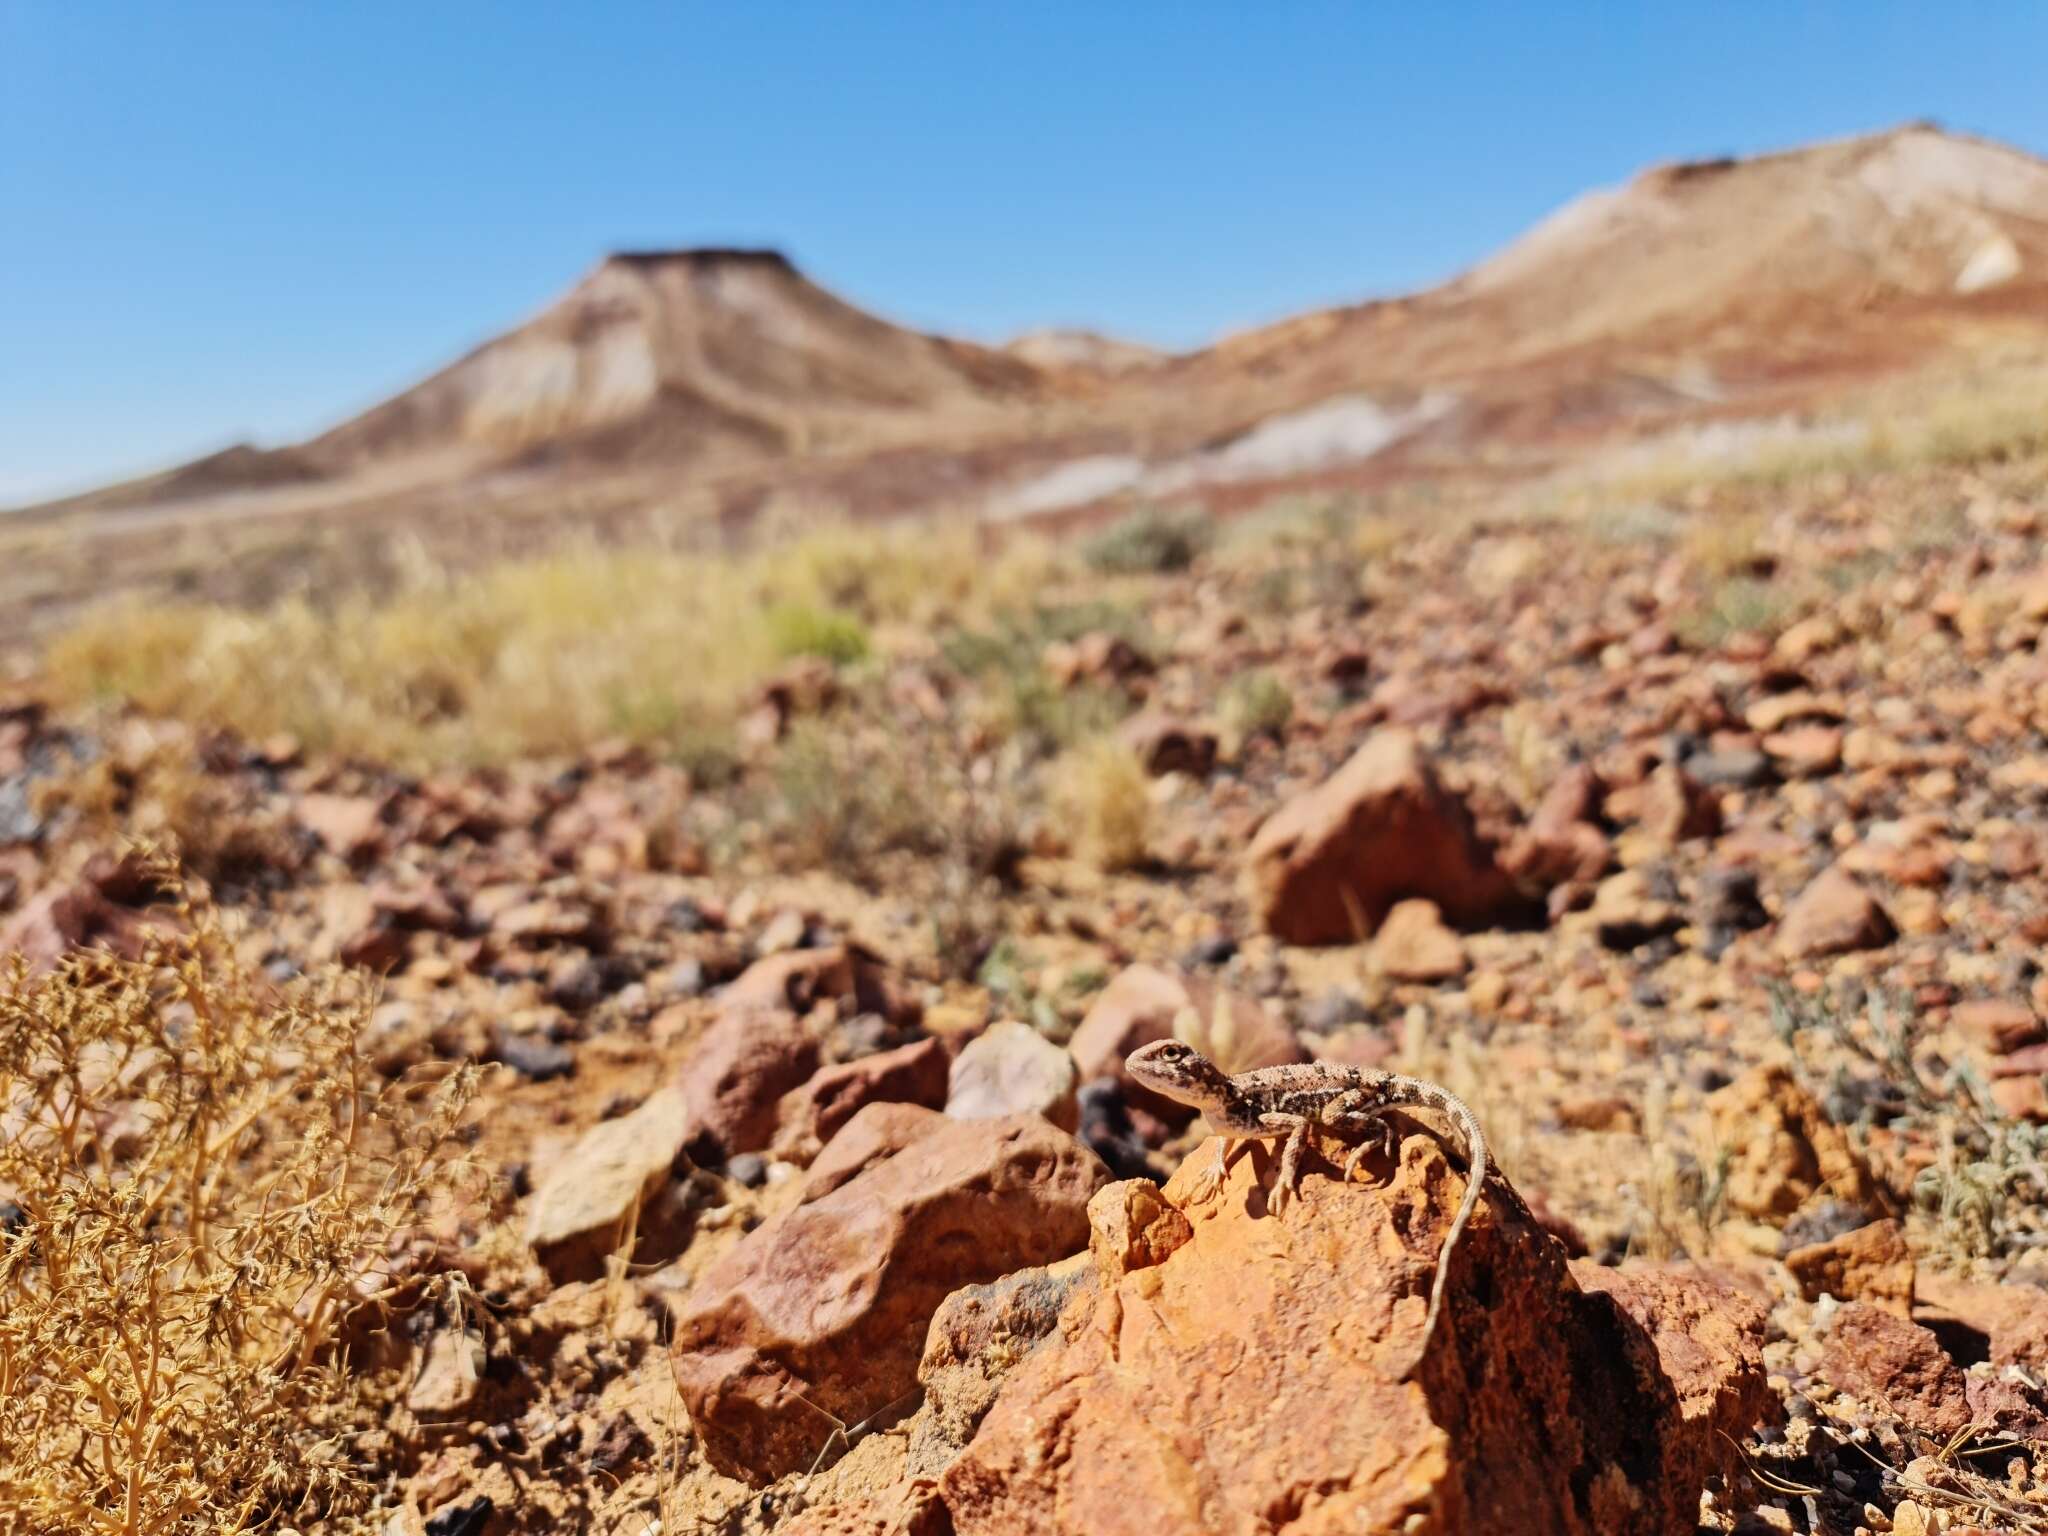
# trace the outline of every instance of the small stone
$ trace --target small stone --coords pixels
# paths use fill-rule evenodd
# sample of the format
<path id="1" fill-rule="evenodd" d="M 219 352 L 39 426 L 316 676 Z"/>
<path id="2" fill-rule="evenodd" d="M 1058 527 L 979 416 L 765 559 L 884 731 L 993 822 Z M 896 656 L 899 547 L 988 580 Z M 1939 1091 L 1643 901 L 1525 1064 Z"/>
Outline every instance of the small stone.
<path id="1" fill-rule="evenodd" d="M 1454 980 L 1464 975 L 1468 964 L 1462 941 L 1443 921 L 1434 902 L 1414 898 L 1394 904 L 1373 940 L 1371 954 L 1375 969 L 1393 980 L 1426 983 Z"/>
<path id="2" fill-rule="evenodd" d="M 1146 1179 L 1131 1179 L 1103 1186 L 1089 1201 L 1090 1249 L 1097 1272 L 1105 1285 L 1114 1286 L 1126 1273 L 1160 1264 L 1193 1236 L 1192 1226 L 1179 1209 L 1168 1203 L 1158 1186 Z"/>
<path id="3" fill-rule="evenodd" d="M 1078 1128 L 1077 1071 L 1073 1055 L 1048 1041 L 1032 1027 L 1017 1021 L 1000 1021 L 966 1045 L 952 1063 L 944 1112 L 957 1119 L 992 1119 L 1020 1113 L 1037 1113 L 1070 1132 Z"/>
<path id="4" fill-rule="evenodd" d="M 1951 1023 L 1972 1047 L 1993 1056 L 2003 1056 L 2044 1039 L 2043 1025 L 2028 1004 L 2004 999 L 1977 999 L 1958 1004 L 1951 1012 Z"/>
<path id="5" fill-rule="evenodd" d="M 567 1046 L 540 1036 L 499 1033 L 496 1039 L 493 1052 L 495 1059 L 531 1082 L 544 1082 L 571 1075 L 575 1069 L 575 1056 Z"/>
<path id="6" fill-rule="evenodd" d="M 443 1419 L 461 1412 L 474 1401 L 488 1361 L 482 1334 L 473 1328 L 448 1327 L 435 1330 L 428 1338 L 420 1369 L 406 1399 L 406 1406 L 415 1413 Z"/>
<path id="7" fill-rule="evenodd" d="M 760 1188 L 767 1182 L 769 1164 L 767 1158 L 759 1153 L 749 1152 L 735 1155 L 726 1162 L 724 1170 L 727 1177 L 747 1188 Z"/>
<path id="8" fill-rule="evenodd" d="M 1897 937 L 1897 929 L 1879 903 L 1850 874 L 1832 866 L 1821 874 L 1789 905 L 1780 924 L 1777 942 L 1779 950 L 1790 958 L 1812 958 L 1886 946 Z"/>
<path id="9" fill-rule="evenodd" d="M 1911 1315 L 1915 1286 L 1915 1266 L 1900 1223 L 1890 1218 L 1865 1224 L 1837 1237 L 1798 1248 L 1785 1255 L 1785 1263 L 1808 1301 L 1816 1301 L 1824 1293 L 1842 1301 L 1866 1301 L 1903 1317 Z"/>

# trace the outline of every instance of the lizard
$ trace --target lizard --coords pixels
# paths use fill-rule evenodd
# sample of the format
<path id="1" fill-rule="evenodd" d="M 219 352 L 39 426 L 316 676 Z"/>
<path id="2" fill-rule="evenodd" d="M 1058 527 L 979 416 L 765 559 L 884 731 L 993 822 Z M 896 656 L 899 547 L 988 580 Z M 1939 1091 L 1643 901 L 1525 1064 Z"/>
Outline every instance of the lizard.
<path id="1" fill-rule="evenodd" d="M 1464 1139 L 1469 1167 L 1464 1195 L 1439 1254 L 1421 1340 L 1410 1374 L 1426 1352 L 1442 1307 L 1452 1253 L 1478 1201 L 1488 1170 L 1488 1149 L 1475 1115 L 1461 1099 L 1436 1083 L 1391 1072 L 1323 1062 L 1268 1067 L 1229 1076 L 1190 1044 L 1163 1038 L 1130 1053 L 1125 1066 L 1134 1080 L 1169 1098 L 1197 1108 L 1220 1139 L 1211 1165 L 1196 1174 L 1190 1196 L 1199 1203 L 1220 1186 L 1229 1153 L 1239 1140 L 1286 1138 L 1271 1204 L 1277 1214 L 1297 1190 L 1300 1158 L 1311 1130 L 1319 1125 L 1341 1132 L 1374 1134 L 1383 1149 L 1391 1150 L 1392 1129 L 1382 1117 L 1387 1110 L 1409 1106 L 1436 1109 L 1455 1122 Z M 1351 1150 L 1342 1170 L 1347 1181 L 1370 1143 Z"/>

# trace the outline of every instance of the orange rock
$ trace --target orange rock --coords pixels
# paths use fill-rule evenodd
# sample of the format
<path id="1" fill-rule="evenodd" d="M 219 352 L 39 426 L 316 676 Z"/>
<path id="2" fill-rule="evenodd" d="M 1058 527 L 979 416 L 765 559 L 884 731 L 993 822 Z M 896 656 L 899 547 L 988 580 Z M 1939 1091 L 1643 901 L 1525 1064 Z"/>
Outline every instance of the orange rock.
<path id="1" fill-rule="evenodd" d="M 1252 905 L 1265 929 L 1289 944 L 1349 943 L 1372 935 L 1396 901 L 1415 896 L 1433 899 L 1447 918 L 1463 926 L 1495 920 L 1517 904 L 1517 893 L 1476 830 L 1468 808 L 1439 785 L 1412 732 L 1389 729 L 1375 734 L 1329 780 L 1287 802 L 1262 825 L 1247 852 L 1246 881 Z"/>
<path id="2" fill-rule="evenodd" d="M 1416 1381 L 1399 1379 L 1416 1346 L 1436 1250 L 1457 1200 L 1457 1182 L 1431 1138 L 1411 1136 L 1385 1187 L 1341 1183 L 1335 1167 L 1311 1154 L 1299 1199 L 1274 1217 L 1266 1197 L 1276 1158 L 1264 1145 L 1241 1151 L 1214 1199 L 1184 1208 L 1194 1235 L 1163 1260 L 1105 1281 L 1013 1375 L 973 1441 L 939 1481 L 939 1497 L 958 1536 L 1142 1531 L 1157 1536 L 1288 1528 L 1321 1531 L 1693 1532 L 1703 1477 L 1723 1462 L 1722 1432 L 1740 1438 L 1766 1403 L 1759 1306 L 1691 1275 L 1616 1280 L 1606 1296 L 1580 1289 L 1560 1248 L 1497 1183 L 1454 1256 L 1445 1319 Z M 1168 1201 L 1188 1199 L 1185 1175 L 1167 1185 Z"/>
<path id="3" fill-rule="evenodd" d="M 1760 1219 L 1790 1215 L 1824 1186 L 1834 1197 L 1869 1209 L 1877 1199 L 1875 1181 L 1843 1130 L 1828 1119 L 1821 1106 L 1780 1065 L 1759 1066 L 1707 1099 L 1716 1137 L 1730 1157 L 1724 1188 L 1726 1201 L 1737 1213 Z"/>
<path id="4" fill-rule="evenodd" d="M 1865 1301 L 1901 1316 L 1910 1316 L 1914 1302 L 1916 1269 L 1899 1221 L 1884 1218 L 1826 1240 L 1799 1247 L 1785 1256 L 1785 1263 L 1807 1300 L 1815 1301 L 1824 1293 L 1843 1301 Z"/>
<path id="5" fill-rule="evenodd" d="M 1089 1200 L 1090 1248 L 1097 1271 L 1106 1284 L 1114 1284 L 1126 1274 L 1161 1263 L 1192 1237 L 1192 1227 L 1177 1206 L 1169 1204 L 1157 1185 L 1146 1179 L 1130 1179 L 1104 1186 Z"/>
<path id="6" fill-rule="evenodd" d="M 1072 1137 L 1036 1116 L 948 1124 L 823 1196 L 769 1219 L 709 1270 L 686 1296 L 676 1323 L 673 1370 L 706 1459 L 719 1471 L 758 1484 L 810 1466 L 834 1429 L 829 1414 L 851 1424 L 912 1393 L 927 1325 L 949 1292 L 1077 1253 L 1088 1241 L 1086 1200 L 1108 1176 L 1100 1161 Z"/>

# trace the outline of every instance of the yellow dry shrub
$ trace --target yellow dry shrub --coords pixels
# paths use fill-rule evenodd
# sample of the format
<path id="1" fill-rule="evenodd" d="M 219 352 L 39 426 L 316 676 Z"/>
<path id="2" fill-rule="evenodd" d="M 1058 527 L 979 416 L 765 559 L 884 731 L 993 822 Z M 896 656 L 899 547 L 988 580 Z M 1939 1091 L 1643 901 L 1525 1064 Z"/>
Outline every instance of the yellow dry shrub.
<path id="1" fill-rule="evenodd" d="M 866 653 L 865 630 L 892 622 L 927 626 L 1022 597 L 1051 569 L 1041 546 L 1021 542 L 994 553 L 972 528 L 871 531 L 833 527 L 746 555 L 694 554 L 665 549 L 578 549 L 500 564 L 461 576 L 419 568 L 399 591 L 347 596 L 320 607 L 299 598 L 258 613 L 194 603 L 148 602 L 111 605 L 54 639 L 44 659 L 51 684 L 70 699 L 127 700 L 150 712 L 258 737 L 282 731 L 315 750 L 365 755 L 418 767 L 489 762 L 574 750 L 614 736 L 687 750 L 724 739 L 744 695 L 794 650 L 818 649 L 803 637 L 828 636 L 830 657 L 847 661 Z"/>
<path id="2" fill-rule="evenodd" d="M 0 1533 L 96 1532 L 119 1536 L 233 1532 L 349 1515 L 367 1500 L 366 1472 L 352 1449 L 352 1385 L 333 1346 L 349 1313 L 378 1299 L 424 1192 L 444 1176 L 449 1142 L 472 1087 L 465 1073 L 424 1089 L 377 1080 L 358 1051 L 367 1008 L 339 975 L 278 989 L 243 968 L 216 915 L 178 899 L 169 928 L 149 938 L 135 959 L 85 951 L 37 976 L 17 958 L 0 976 L 0 1372 Z"/>
<path id="3" fill-rule="evenodd" d="M 1112 736 L 1101 736 L 1070 749 L 1052 764 L 1050 801 L 1057 825 L 1077 855 L 1105 872 L 1137 867 L 1148 857 L 1153 815 L 1150 780 L 1135 750 Z"/>

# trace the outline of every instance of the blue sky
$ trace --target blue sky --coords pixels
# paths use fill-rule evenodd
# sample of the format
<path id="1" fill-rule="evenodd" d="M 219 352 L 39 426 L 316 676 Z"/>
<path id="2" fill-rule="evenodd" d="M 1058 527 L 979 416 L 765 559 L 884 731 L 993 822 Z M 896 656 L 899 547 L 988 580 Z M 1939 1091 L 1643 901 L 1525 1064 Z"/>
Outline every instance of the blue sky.
<path id="1" fill-rule="evenodd" d="M 1304 308 L 1425 285 L 1468 265 L 1577 192 L 1659 160 L 1773 148 L 1925 117 L 2048 153 L 2048 6 L 1734 3 L 1708 7 L 1254 3 L 819 4 L 764 0 L 705 5 L 71 3 L 0 0 L 0 504 L 89 484 L 243 440 L 286 442 L 345 417 L 544 305 L 609 248 L 732 242 L 775 244 L 842 296 L 903 322 L 994 341 L 1039 324 L 1084 324 L 1176 347 Z"/>

